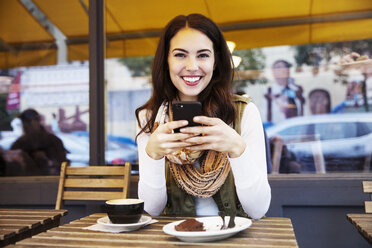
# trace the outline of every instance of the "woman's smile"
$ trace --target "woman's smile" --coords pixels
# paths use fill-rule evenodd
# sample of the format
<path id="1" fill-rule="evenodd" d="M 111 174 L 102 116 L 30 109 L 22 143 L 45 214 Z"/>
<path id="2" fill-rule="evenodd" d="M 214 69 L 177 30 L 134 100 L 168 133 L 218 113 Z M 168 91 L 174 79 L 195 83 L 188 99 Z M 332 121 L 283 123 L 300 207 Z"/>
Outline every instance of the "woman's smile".
<path id="1" fill-rule="evenodd" d="M 193 86 L 197 85 L 200 81 L 202 77 L 200 76 L 182 76 L 182 78 L 188 86 Z"/>

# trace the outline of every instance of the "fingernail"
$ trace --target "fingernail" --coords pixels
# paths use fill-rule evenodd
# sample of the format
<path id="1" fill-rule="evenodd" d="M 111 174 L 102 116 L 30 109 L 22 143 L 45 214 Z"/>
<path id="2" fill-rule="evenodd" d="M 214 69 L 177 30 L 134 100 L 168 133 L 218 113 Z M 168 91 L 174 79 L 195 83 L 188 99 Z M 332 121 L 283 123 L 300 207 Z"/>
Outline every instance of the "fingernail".
<path id="1" fill-rule="evenodd" d="M 198 117 L 194 117 L 195 122 L 196 121 L 199 121 L 201 119 Z"/>
<path id="2" fill-rule="evenodd" d="M 184 132 L 185 130 L 185 128 L 181 128 L 180 131 L 180 132 Z"/>

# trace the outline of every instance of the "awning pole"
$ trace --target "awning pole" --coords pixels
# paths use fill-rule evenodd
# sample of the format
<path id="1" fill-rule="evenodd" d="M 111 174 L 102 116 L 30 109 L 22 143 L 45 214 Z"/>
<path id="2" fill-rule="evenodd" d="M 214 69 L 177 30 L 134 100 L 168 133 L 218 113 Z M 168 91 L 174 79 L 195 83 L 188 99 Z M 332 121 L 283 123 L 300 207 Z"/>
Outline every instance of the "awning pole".
<path id="1" fill-rule="evenodd" d="M 105 49 L 104 16 L 104 12 L 105 0 L 89 0 L 89 77 L 89 126 L 90 148 L 90 165 L 105 165 L 105 107 L 105 93 L 104 70 Z"/>

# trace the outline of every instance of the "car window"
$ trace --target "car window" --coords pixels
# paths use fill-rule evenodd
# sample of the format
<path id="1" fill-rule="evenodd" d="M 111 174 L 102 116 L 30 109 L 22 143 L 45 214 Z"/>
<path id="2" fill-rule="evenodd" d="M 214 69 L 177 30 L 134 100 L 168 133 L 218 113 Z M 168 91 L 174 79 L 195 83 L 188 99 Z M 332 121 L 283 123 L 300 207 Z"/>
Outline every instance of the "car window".
<path id="1" fill-rule="evenodd" d="M 336 122 L 334 123 L 319 123 L 315 125 L 315 133 L 319 135 L 320 140 L 344 139 L 348 138 L 357 137 L 357 123 L 345 122 Z"/>
<path id="2" fill-rule="evenodd" d="M 281 130 L 283 131 L 278 132 L 279 135 L 284 139 L 285 143 L 293 143 L 304 142 L 315 139 L 314 134 L 313 128 L 314 124 L 302 124 L 294 126 Z"/>
<path id="3" fill-rule="evenodd" d="M 297 126 L 290 127 L 283 130 L 279 132 L 280 135 L 285 136 L 303 135 L 308 135 L 312 134 L 310 126 L 312 125 L 295 125 Z"/>
<path id="4" fill-rule="evenodd" d="M 359 130 L 358 135 L 361 136 L 366 135 L 372 133 L 372 122 L 360 122 L 359 124 L 358 122 Z"/>

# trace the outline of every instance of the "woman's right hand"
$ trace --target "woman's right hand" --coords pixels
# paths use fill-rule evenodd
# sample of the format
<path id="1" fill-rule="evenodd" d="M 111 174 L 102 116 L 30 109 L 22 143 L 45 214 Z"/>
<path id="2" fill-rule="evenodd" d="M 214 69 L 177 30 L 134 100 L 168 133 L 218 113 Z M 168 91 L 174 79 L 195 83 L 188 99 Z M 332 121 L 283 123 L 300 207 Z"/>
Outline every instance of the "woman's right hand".
<path id="1" fill-rule="evenodd" d="M 339 63 L 341 65 L 350 63 L 355 62 L 355 58 L 361 57 L 359 56 L 361 55 L 355 52 L 353 52 L 351 53 L 346 55 L 342 57 Z"/>
<path id="2" fill-rule="evenodd" d="M 189 122 L 182 120 L 180 121 L 174 121 L 159 125 L 156 129 L 150 136 L 149 140 L 145 149 L 147 154 L 152 158 L 156 160 L 163 158 L 167 154 L 174 152 L 182 148 L 190 146 L 190 143 L 182 141 L 186 139 L 194 136 L 193 134 L 177 133 L 172 133 L 173 129 L 180 128 L 186 126 Z"/>

